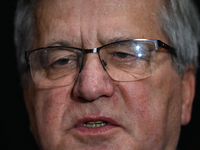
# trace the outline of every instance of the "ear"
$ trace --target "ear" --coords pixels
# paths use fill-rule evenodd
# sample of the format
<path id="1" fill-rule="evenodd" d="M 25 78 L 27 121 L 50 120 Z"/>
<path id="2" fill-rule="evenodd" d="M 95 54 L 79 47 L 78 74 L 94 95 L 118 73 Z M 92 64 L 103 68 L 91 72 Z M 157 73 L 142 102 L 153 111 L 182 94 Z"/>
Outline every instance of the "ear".
<path id="1" fill-rule="evenodd" d="M 187 125 L 189 122 L 191 118 L 191 114 L 193 101 L 195 92 L 195 81 L 194 70 L 194 66 L 188 68 L 187 69 L 185 73 L 182 78 L 182 112 L 181 121 L 182 125 Z"/>

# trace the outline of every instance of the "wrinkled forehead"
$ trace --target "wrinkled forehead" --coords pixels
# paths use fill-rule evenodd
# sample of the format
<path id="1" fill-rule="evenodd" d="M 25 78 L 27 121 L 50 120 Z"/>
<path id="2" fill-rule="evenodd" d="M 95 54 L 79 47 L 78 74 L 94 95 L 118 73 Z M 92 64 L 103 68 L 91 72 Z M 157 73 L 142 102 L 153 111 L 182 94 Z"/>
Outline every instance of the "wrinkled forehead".
<path id="1" fill-rule="evenodd" d="M 52 40 L 61 38 L 67 40 L 71 43 L 74 41 L 81 44 L 82 40 L 84 44 L 84 39 L 88 39 L 85 41 L 92 41 L 100 39 L 104 40 L 109 39 L 116 37 L 139 38 L 159 38 L 151 35 L 156 32 L 159 37 L 159 32 L 157 32 L 160 28 L 157 22 L 157 13 L 160 5 L 162 5 L 162 0 L 153 0 L 149 1 L 145 0 L 39 0 L 36 6 L 36 16 L 37 36 L 36 40 L 42 43 L 47 43 Z M 111 39 L 106 41 L 112 41 Z M 100 42 L 103 43 L 108 43 L 106 42 Z"/>
<path id="2" fill-rule="evenodd" d="M 164 0 L 153 0 L 149 1 L 145 0 L 39 0 L 37 4 L 36 10 L 44 9 L 49 8 L 49 10 L 56 8 L 58 12 L 63 13 L 63 11 L 67 11 L 70 14 L 77 14 L 75 13 L 83 14 L 92 13 L 104 16 L 111 16 L 111 17 L 115 16 L 119 16 L 124 14 L 124 12 L 137 13 L 140 15 L 140 13 L 144 13 L 148 12 L 155 13 L 163 1 Z"/>

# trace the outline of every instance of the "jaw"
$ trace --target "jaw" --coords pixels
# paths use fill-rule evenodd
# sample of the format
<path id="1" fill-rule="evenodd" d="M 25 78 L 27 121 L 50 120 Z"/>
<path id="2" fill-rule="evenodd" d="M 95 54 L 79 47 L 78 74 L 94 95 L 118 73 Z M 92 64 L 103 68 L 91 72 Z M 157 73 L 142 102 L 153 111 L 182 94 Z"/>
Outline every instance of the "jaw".
<path id="1" fill-rule="evenodd" d="M 126 145 L 127 149 L 134 147 L 137 149 L 145 150 L 150 149 L 173 149 L 176 145 L 180 129 L 180 120 L 177 120 L 180 109 L 176 103 L 172 100 L 168 102 L 167 99 L 173 99 L 170 97 L 166 98 L 164 95 L 158 99 L 154 99 L 159 95 L 154 95 L 156 97 L 147 97 L 146 94 L 151 96 L 152 91 L 150 89 L 154 90 L 154 94 L 158 94 L 163 86 L 160 82 L 160 87 L 156 90 L 152 88 L 151 81 L 144 80 L 143 83 L 140 81 L 132 83 L 124 83 L 116 84 L 115 93 L 110 97 L 99 98 L 99 99 L 92 102 L 84 103 L 79 103 L 78 99 L 70 99 L 70 92 L 73 86 L 71 87 L 64 87 L 56 89 L 41 91 L 37 91 L 36 94 L 31 96 L 33 89 L 29 88 L 29 101 L 33 97 L 32 101 L 35 106 L 31 108 L 34 112 L 35 124 L 32 123 L 33 128 L 35 126 L 35 135 L 43 148 L 41 149 L 53 149 L 59 145 L 61 150 L 64 146 L 68 147 L 79 148 L 113 149 L 113 144 L 115 149 L 124 149 L 124 145 Z M 112 130 L 112 134 L 108 134 L 94 135 L 95 134 L 88 135 L 73 131 L 66 131 L 73 126 L 72 123 L 84 116 L 92 116 L 90 115 L 107 116 L 116 120 L 121 123 L 124 129 L 116 129 Z M 166 105 L 162 105 L 164 101 Z M 88 122 L 87 118 L 84 122 Z M 172 111 L 176 109 L 176 112 Z M 167 91 L 166 89 L 162 89 Z"/>
<path id="2" fill-rule="evenodd" d="M 116 82 L 108 78 L 103 78 L 96 77 L 100 67 L 89 68 L 89 63 L 93 57 L 88 57 L 83 70 L 78 79 L 83 79 L 87 86 L 81 85 L 80 82 L 76 82 L 69 86 L 51 89 L 42 90 L 38 90 L 30 80 L 26 98 L 26 103 L 29 113 L 34 135 L 44 150 L 63 149 L 120 149 L 135 149 L 142 150 L 163 149 L 170 150 L 175 149 L 180 129 L 180 122 L 181 108 L 181 99 L 180 95 L 181 91 L 181 81 L 172 68 L 168 55 L 159 52 L 157 59 L 157 68 L 156 73 L 147 79 L 133 82 Z M 53 1 L 50 3 L 44 0 L 42 5 L 37 9 L 36 19 L 38 20 L 38 38 L 35 39 L 37 44 L 33 45 L 37 48 L 48 45 L 50 43 L 61 40 L 71 44 L 70 46 L 86 48 L 93 48 L 107 43 L 106 42 L 116 38 L 140 38 L 159 39 L 166 43 L 167 40 L 151 15 L 144 14 L 152 14 L 152 9 L 157 7 L 153 6 L 155 2 L 145 1 L 130 1 L 136 3 L 130 6 L 134 12 L 128 12 L 113 8 L 99 14 L 100 9 L 88 4 L 96 1 L 85 1 L 81 4 L 75 7 L 78 1 L 69 1 L 74 5 L 67 5 L 68 1 Z M 94 129 L 86 130 L 84 126 L 82 131 L 78 131 L 72 128 L 80 118 L 88 117 L 89 118 L 94 117 L 102 117 L 102 116 L 116 120 L 123 128 L 116 128 L 108 129 L 102 128 L 107 131 L 101 131 Z M 102 84 L 106 83 L 108 87 L 112 87 L 112 90 L 106 90 Z M 93 98 L 97 95 L 96 99 L 91 99 L 91 89 L 93 89 Z M 112 15 L 116 12 L 122 14 L 117 17 Z M 100 95 L 94 92 L 98 91 L 105 91 Z M 99 81 L 96 87 L 92 83 Z M 77 94 L 75 87 L 81 91 Z M 85 15 L 83 10 L 89 11 Z M 107 12 L 114 10 L 112 14 Z M 135 8 L 136 4 L 140 9 Z M 103 75 L 106 73 L 100 70 Z M 84 5 L 83 9 L 79 8 Z M 94 82 L 94 79 L 99 78 Z"/>

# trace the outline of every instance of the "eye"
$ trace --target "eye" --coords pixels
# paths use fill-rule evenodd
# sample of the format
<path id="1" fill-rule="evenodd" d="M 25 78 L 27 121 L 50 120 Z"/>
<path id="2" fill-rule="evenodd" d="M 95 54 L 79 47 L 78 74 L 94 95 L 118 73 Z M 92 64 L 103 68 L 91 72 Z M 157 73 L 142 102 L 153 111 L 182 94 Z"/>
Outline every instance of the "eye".
<path id="1" fill-rule="evenodd" d="M 61 69 L 75 67 L 77 64 L 77 58 L 75 57 L 67 57 L 65 58 L 61 58 L 52 62 L 49 66 L 50 68 L 54 69 L 58 68 L 56 69 Z"/>
<path id="2" fill-rule="evenodd" d="M 73 61 L 69 59 L 61 59 L 57 60 L 57 61 L 52 64 L 54 65 L 64 65 L 69 63 Z"/>
<path id="3" fill-rule="evenodd" d="M 120 58 L 126 58 L 132 56 L 131 54 L 120 52 L 115 52 L 117 53 L 113 54 L 113 56 L 116 56 Z"/>

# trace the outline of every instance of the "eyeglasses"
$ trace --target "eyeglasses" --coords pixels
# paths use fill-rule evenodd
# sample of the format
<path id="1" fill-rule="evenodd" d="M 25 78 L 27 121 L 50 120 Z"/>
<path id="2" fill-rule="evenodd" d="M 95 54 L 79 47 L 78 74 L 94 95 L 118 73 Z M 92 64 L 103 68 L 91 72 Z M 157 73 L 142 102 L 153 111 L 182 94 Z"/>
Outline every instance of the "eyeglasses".
<path id="1" fill-rule="evenodd" d="M 83 65 L 84 55 L 87 53 L 98 53 L 101 62 L 104 69 L 114 81 L 133 81 L 142 79 L 146 78 L 150 76 L 155 73 L 156 67 L 156 52 L 159 47 L 165 48 L 171 53 L 176 56 L 176 52 L 173 48 L 159 40 L 145 39 L 129 39 L 131 40 L 126 40 L 110 43 L 97 48 L 91 49 L 84 49 L 72 47 L 62 46 L 54 46 L 44 47 L 25 52 L 26 59 L 29 62 L 32 78 L 35 84 L 41 85 L 45 87 L 54 87 L 70 85 L 78 76 L 84 66 Z"/>

